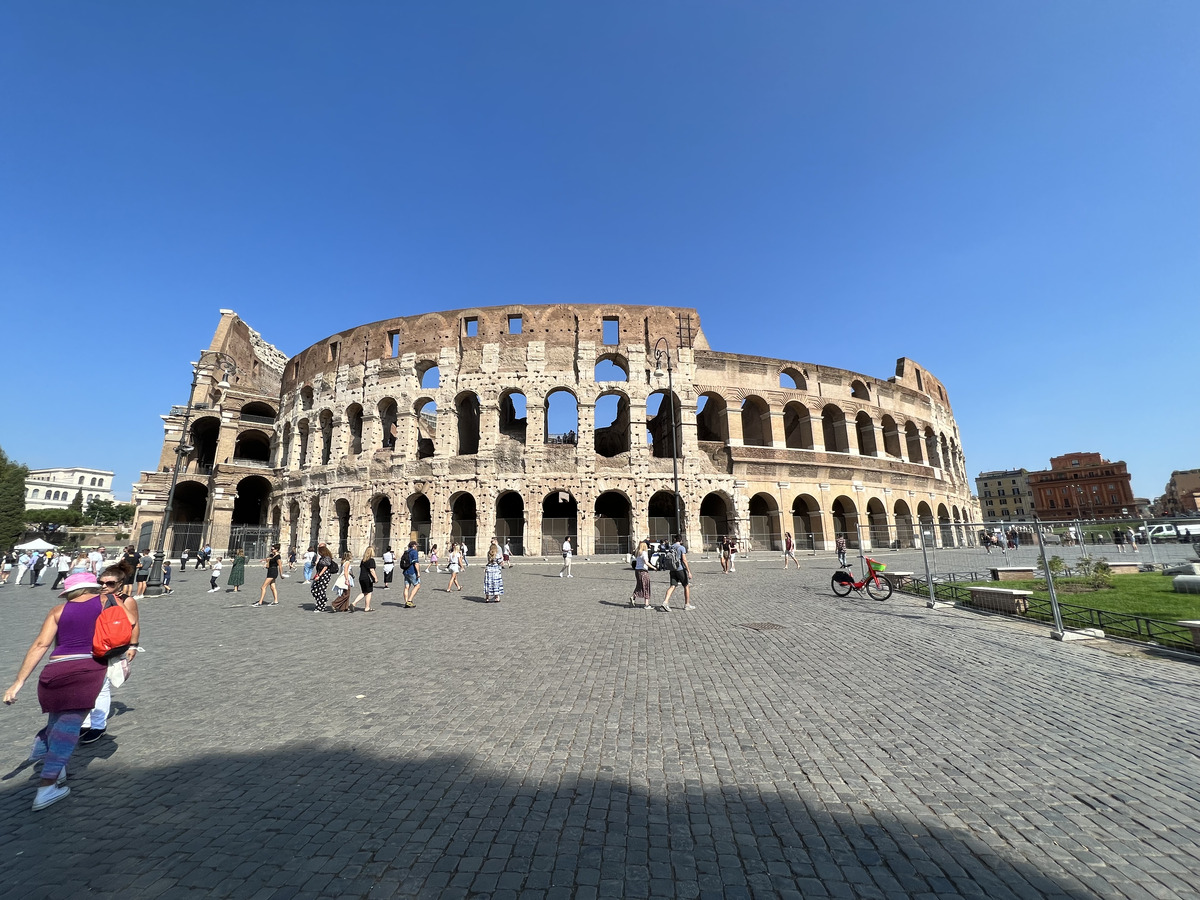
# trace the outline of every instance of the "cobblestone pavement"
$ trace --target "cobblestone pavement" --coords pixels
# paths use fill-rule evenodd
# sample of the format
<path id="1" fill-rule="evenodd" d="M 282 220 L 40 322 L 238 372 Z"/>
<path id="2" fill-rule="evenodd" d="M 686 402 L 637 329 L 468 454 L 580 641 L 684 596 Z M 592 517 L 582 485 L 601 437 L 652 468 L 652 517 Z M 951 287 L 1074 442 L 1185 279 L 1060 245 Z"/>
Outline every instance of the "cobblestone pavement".
<path id="1" fill-rule="evenodd" d="M 115 700 L 108 736 L 72 757 L 69 798 L 32 814 L 33 768 L 21 765 L 40 720 L 33 683 L 0 717 L 0 897 L 277 897 L 1060 897 L 1195 898 L 1200 848 L 1195 802 L 1199 777 L 1200 665 L 1051 641 L 1046 628 L 952 609 L 927 610 L 919 599 L 898 594 L 885 603 L 831 596 L 828 559 L 805 560 L 802 574 L 750 560 L 726 578 L 713 561 L 696 561 L 695 612 L 630 609 L 631 572 L 618 566 L 576 563 L 572 580 L 556 578 L 557 563 L 524 563 L 507 572 L 503 603 L 481 603 L 482 567 L 468 569 L 463 594 L 435 593 L 447 576 L 427 579 L 413 611 L 399 607 L 399 589 L 377 593 L 376 612 L 317 616 L 299 576 L 283 583 L 279 607 L 251 609 L 263 570 L 248 570 L 250 594 L 207 594 L 205 573 L 177 574 L 176 596 L 143 601 L 145 654 Z M 47 589 L 1 587 L 3 676 L 10 679 L 52 599 Z"/>

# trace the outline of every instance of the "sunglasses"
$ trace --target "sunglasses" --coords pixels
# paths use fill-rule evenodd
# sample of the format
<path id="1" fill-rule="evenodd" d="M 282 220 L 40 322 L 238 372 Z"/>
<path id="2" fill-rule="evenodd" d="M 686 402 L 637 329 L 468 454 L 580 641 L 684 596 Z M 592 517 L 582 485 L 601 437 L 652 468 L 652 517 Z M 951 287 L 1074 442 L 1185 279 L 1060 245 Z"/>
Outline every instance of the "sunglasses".
<path id="1" fill-rule="evenodd" d="M 98 582 L 101 586 L 110 587 L 114 587 L 120 585 L 121 583 L 120 581 L 112 580 L 102 581 Z"/>

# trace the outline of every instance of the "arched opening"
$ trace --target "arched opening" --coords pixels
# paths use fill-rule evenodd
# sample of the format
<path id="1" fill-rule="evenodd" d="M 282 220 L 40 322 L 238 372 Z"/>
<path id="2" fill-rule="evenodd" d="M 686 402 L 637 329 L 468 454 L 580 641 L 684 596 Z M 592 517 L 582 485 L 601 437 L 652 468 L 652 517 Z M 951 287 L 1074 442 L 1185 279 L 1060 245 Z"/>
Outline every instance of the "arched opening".
<path id="1" fill-rule="evenodd" d="M 273 534 L 279 534 L 282 522 L 282 510 L 280 506 L 277 505 L 272 508 L 271 515 L 271 523 Z"/>
<path id="2" fill-rule="evenodd" d="M 265 477 L 255 475 L 244 478 L 237 484 L 231 521 L 232 525 L 262 526 L 266 524 L 270 497 L 272 492 L 271 484 Z"/>
<path id="3" fill-rule="evenodd" d="M 433 400 L 426 398 L 417 401 L 414 406 L 414 411 L 416 416 L 417 438 L 417 455 L 418 459 L 433 457 L 435 450 L 437 423 L 437 405 Z"/>
<path id="4" fill-rule="evenodd" d="M 750 535 L 752 548 L 759 550 L 782 550 L 782 531 L 780 527 L 779 507 L 774 498 L 764 492 L 752 496 L 749 503 Z"/>
<path id="5" fill-rule="evenodd" d="M 514 555 L 524 555 L 523 543 L 525 524 L 525 511 L 523 498 L 517 492 L 509 491 L 498 496 L 496 506 L 496 525 L 497 537 L 501 546 L 508 542 Z"/>
<path id="6" fill-rule="evenodd" d="M 728 444 L 727 403 L 722 395 L 710 392 L 701 395 L 698 399 L 696 416 L 697 438 L 699 442 L 715 442 L 723 444 Z"/>
<path id="7" fill-rule="evenodd" d="M 870 535 L 870 542 L 873 549 L 886 549 L 892 547 L 892 541 L 888 524 L 886 509 L 882 501 L 877 498 L 873 498 L 868 501 L 866 510 Z"/>
<path id="8" fill-rule="evenodd" d="M 895 520 L 897 549 L 909 549 L 915 547 L 913 520 L 910 508 L 904 500 L 897 500 L 894 505 L 894 516 Z"/>
<path id="9" fill-rule="evenodd" d="M 594 379 L 597 383 L 606 382 L 628 382 L 628 364 L 624 357 L 617 354 L 605 354 L 598 358 L 594 371 Z"/>
<path id="10" fill-rule="evenodd" d="M 663 390 L 653 392 L 648 398 L 646 407 L 647 429 L 647 443 L 651 449 L 652 456 L 656 458 L 671 458 L 673 449 L 676 457 L 682 457 L 681 406 L 677 395 L 671 394 L 671 405 L 664 402 L 668 392 Z M 672 407 L 674 416 L 675 426 L 674 432 L 671 427 Z"/>
<path id="11" fill-rule="evenodd" d="M 676 532 L 683 534 L 686 518 L 683 500 L 679 497 L 678 520 L 677 526 L 675 496 L 672 492 L 663 490 L 655 493 L 649 501 L 648 510 L 650 538 L 657 541 L 669 541 Z"/>
<path id="12" fill-rule="evenodd" d="M 450 537 L 451 541 L 464 545 L 464 552 L 470 556 L 476 555 L 477 525 L 477 507 L 475 498 L 469 493 L 463 492 L 455 496 L 451 502 L 451 530 Z"/>
<path id="13" fill-rule="evenodd" d="M 577 536 L 577 500 L 567 491 L 553 491 L 544 498 L 542 504 L 542 556 L 559 557 L 564 541 L 570 538 L 574 549 L 578 551 Z"/>
<path id="14" fill-rule="evenodd" d="M 936 535 L 935 531 L 933 527 L 934 521 L 931 508 L 926 502 L 923 501 L 918 504 L 917 511 L 918 525 L 923 541 L 927 542 L 927 546 L 937 546 Z"/>
<path id="15" fill-rule="evenodd" d="M 423 389 L 436 389 L 440 387 L 440 370 L 436 363 L 429 361 L 424 361 L 417 364 L 416 370 L 418 378 L 419 386 Z"/>
<path id="16" fill-rule="evenodd" d="M 928 460 L 930 465 L 936 468 L 940 468 L 941 464 L 938 449 L 938 443 L 937 438 L 931 427 L 927 427 L 925 431 L 925 446 Z"/>
<path id="17" fill-rule="evenodd" d="M 300 391 L 301 409 L 307 411 L 312 409 L 314 401 L 314 392 L 312 386 L 304 386 Z"/>
<path id="18" fill-rule="evenodd" d="M 432 517 L 429 498 L 423 494 L 412 494 L 407 501 L 409 511 L 409 522 L 410 528 L 408 542 L 416 541 L 420 550 L 424 552 L 429 549 Z M 441 548 L 445 550 L 449 548 Z"/>
<path id="19" fill-rule="evenodd" d="M 950 516 L 946 507 L 943 503 L 938 505 L 938 520 L 941 544 L 944 547 L 956 547 L 954 532 Z"/>
<path id="20" fill-rule="evenodd" d="M 848 440 L 846 429 L 845 414 L 841 408 L 834 404 L 827 404 L 822 410 L 821 416 L 824 445 L 826 452 L 849 453 Z"/>
<path id="21" fill-rule="evenodd" d="M 868 387 L 860 380 L 854 380 L 851 385 L 851 396 L 856 399 L 870 401 L 870 393 Z"/>
<path id="22" fill-rule="evenodd" d="M 619 391 L 609 391 L 598 397 L 595 406 L 595 421 L 594 442 L 595 452 L 602 457 L 611 458 L 623 453 L 629 452 L 631 446 L 630 435 L 630 402 L 628 396 Z"/>
<path id="23" fill-rule="evenodd" d="M 874 423 L 870 415 L 861 410 L 857 415 L 855 421 L 859 454 L 865 456 L 877 456 L 877 448 Z"/>
<path id="24" fill-rule="evenodd" d="M 601 494 L 596 500 L 594 509 L 595 549 L 596 554 L 612 554 L 632 552 L 631 539 L 631 505 L 627 496 L 615 491 L 608 491 Z"/>
<path id="25" fill-rule="evenodd" d="M 748 396 L 743 401 L 741 408 L 741 420 L 744 446 L 772 446 L 772 432 L 769 408 L 765 401 L 756 396 Z"/>
<path id="26" fill-rule="evenodd" d="M 276 410 L 265 402 L 253 401 L 242 406 L 239 416 L 242 421 L 254 422 L 258 424 L 274 424 L 276 416 Z"/>
<path id="27" fill-rule="evenodd" d="M 345 499 L 338 499 L 335 503 L 335 515 L 337 523 L 338 536 L 337 541 L 337 552 L 338 556 L 350 550 L 348 539 L 350 524 L 350 503 Z"/>
<path id="28" fill-rule="evenodd" d="M 965 530 L 962 524 L 963 520 L 960 514 L 959 508 L 954 504 L 951 508 L 951 514 L 954 525 L 954 529 L 956 546 L 962 547 L 969 546 L 966 540 L 966 535 Z"/>
<path id="29" fill-rule="evenodd" d="M 189 466 L 189 470 L 195 474 L 207 475 L 212 473 L 215 461 L 220 429 L 220 420 L 212 416 L 206 416 L 196 420 L 191 427 L 192 457 L 194 461 L 194 466 Z"/>
<path id="30" fill-rule="evenodd" d="M 784 406 L 784 414 L 785 444 L 787 448 L 796 449 L 813 449 L 814 445 L 811 413 L 805 405 L 796 401 L 792 401 Z"/>
<path id="31" fill-rule="evenodd" d="M 809 495 L 800 495 L 794 499 L 791 510 L 792 516 L 794 538 L 797 548 L 815 551 L 819 542 L 823 545 L 824 539 L 819 505 L 815 499 Z"/>
<path id="32" fill-rule="evenodd" d="M 889 415 L 884 415 L 881 420 L 881 429 L 883 433 L 884 449 L 887 455 L 894 458 L 902 458 L 902 451 L 898 427 L 894 419 Z"/>
<path id="33" fill-rule="evenodd" d="M 373 531 L 370 545 L 375 551 L 377 555 L 381 555 L 385 548 L 391 544 L 392 538 L 392 505 L 389 498 L 381 495 L 374 499 L 371 506 L 373 514 Z"/>
<path id="34" fill-rule="evenodd" d="M 699 513 L 703 547 L 703 551 L 716 551 L 719 544 L 730 532 L 730 514 L 731 504 L 728 498 L 720 493 L 714 492 L 706 495 L 702 500 Z"/>
<path id="35" fill-rule="evenodd" d="M 455 399 L 455 406 L 457 422 L 457 455 L 473 455 L 478 453 L 480 437 L 480 401 L 478 395 L 472 392 L 464 392 Z"/>
<path id="36" fill-rule="evenodd" d="M 310 436 L 310 427 L 308 419 L 301 419 L 297 426 L 297 431 L 299 443 L 299 448 L 297 460 L 299 468 L 304 468 L 308 463 Z"/>
<path id="37" fill-rule="evenodd" d="M 806 390 L 806 380 L 801 372 L 797 369 L 793 367 L 784 368 L 780 373 L 779 380 L 780 387 L 784 389 L 802 390 Z"/>
<path id="38" fill-rule="evenodd" d="M 835 537 L 844 537 L 848 547 L 856 548 L 860 547 L 858 537 L 858 515 L 857 508 L 853 501 L 844 496 L 840 496 L 833 503 L 831 509 L 834 525 Z"/>
<path id="39" fill-rule="evenodd" d="M 325 409 L 321 411 L 319 418 L 319 424 L 321 436 L 321 453 L 320 460 L 322 465 L 327 465 L 330 460 L 332 450 L 333 428 L 333 415 L 330 410 Z"/>
<path id="40" fill-rule="evenodd" d="M 545 404 L 545 423 L 544 440 L 547 445 L 576 445 L 579 427 L 577 398 L 570 390 L 559 388 L 551 391 L 547 396 Z"/>
<path id="41" fill-rule="evenodd" d="M 288 548 L 294 548 L 302 553 L 303 552 L 299 545 L 299 532 L 300 506 L 298 501 L 293 500 L 289 505 L 288 514 L 288 527 L 287 544 Z"/>
<path id="42" fill-rule="evenodd" d="M 521 391 L 509 390 L 501 395 L 499 405 L 499 431 L 501 435 L 524 444 L 527 438 L 527 403 L 525 395 Z"/>
<path id="43" fill-rule="evenodd" d="M 233 456 L 233 463 L 258 463 L 269 464 L 270 456 L 270 437 L 262 432 L 255 430 L 240 432 L 236 439 Z"/>
<path id="44" fill-rule="evenodd" d="M 319 499 L 315 497 L 310 502 L 310 519 L 309 544 L 315 547 L 320 541 L 320 535 L 322 522 Z"/>
<path id="45" fill-rule="evenodd" d="M 905 436 L 909 462 L 920 464 L 924 462 L 924 455 L 922 451 L 922 443 L 919 429 L 913 422 L 907 421 L 905 428 Z"/>
<path id="46" fill-rule="evenodd" d="M 939 438 L 940 458 L 943 468 L 953 472 L 953 462 L 950 456 L 947 440 L 945 434 L 940 434 Z"/>
<path id="47" fill-rule="evenodd" d="M 387 397 L 380 401 L 377 408 L 382 434 L 381 443 L 382 449 L 395 450 L 398 437 L 398 404 L 393 398 Z"/>
<path id="48" fill-rule="evenodd" d="M 280 462 L 281 467 L 286 468 L 290 467 L 293 434 L 291 422 L 286 422 L 284 426 L 282 434 Z"/>
<path id="49" fill-rule="evenodd" d="M 346 418 L 348 430 L 348 455 L 357 455 L 362 453 L 363 415 L 363 407 L 357 403 L 353 403 L 346 410 Z"/>
<path id="50" fill-rule="evenodd" d="M 172 533 L 170 555 L 177 556 L 185 548 L 195 551 L 202 547 L 203 543 L 209 494 L 207 485 L 194 481 L 180 481 L 176 487 L 171 517 Z"/>

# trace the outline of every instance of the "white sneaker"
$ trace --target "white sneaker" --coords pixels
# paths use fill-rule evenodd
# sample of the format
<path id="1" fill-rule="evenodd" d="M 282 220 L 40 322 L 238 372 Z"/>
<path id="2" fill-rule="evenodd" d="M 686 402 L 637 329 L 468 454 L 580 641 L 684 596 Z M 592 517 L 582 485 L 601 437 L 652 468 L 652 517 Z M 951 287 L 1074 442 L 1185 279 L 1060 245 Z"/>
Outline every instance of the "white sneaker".
<path id="1" fill-rule="evenodd" d="M 684 608 L 685 610 L 690 611 L 695 609 L 695 606 L 690 604 L 686 604 Z"/>
<path id="2" fill-rule="evenodd" d="M 38 787 L 33 803 L 32 808 L 35 812 L 49 806 L 68 795 L 70 791 L 70 787 L 65 785 L 61 786 L 55 784 Z"/>
<path id="3" fill-rule="evenodd" d="M 558 577 L 563 578 L 564 576 L 562 572 L 560 572 L 558 576 Z"/>
<path id="4" fill-rule="evenodd" d="M 565 577 L 569 578 L 573 578 L 573 575 L 571 574 L 569 574 Z"/>
<path id="5" fill-rule="evenodd" d="M 671 610 L 668 604 L 663 604 L 661 608 L 663 612 L 670 612 Z"/>

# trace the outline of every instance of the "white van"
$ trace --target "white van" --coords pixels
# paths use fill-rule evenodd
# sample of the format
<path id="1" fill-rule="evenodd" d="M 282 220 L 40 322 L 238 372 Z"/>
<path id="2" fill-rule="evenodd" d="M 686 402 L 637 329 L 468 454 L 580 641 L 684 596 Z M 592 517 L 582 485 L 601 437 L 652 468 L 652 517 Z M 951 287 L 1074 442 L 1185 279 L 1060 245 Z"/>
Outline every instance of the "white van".
<path id="1" fill-rule="evenodd" d="M 1144 525 L 1139 530 L 1141 536 L 1149 535 L 1150 539 L 1157 543 L 1162 543 L 1168 541 L 1178 541 L 1178 533 L 1174 524 L 1168 523 L 1163 524 L 1157 524 L 1149 526 L 1148 532 Z"/>

